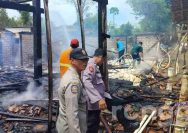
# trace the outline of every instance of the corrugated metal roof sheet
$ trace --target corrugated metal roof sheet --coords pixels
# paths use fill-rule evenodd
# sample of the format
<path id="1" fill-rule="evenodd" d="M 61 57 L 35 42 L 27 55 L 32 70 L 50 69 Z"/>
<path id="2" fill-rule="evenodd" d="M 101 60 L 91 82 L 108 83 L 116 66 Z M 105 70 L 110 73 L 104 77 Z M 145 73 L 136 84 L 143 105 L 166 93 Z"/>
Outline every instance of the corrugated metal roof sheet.
<path id="1" fill-rule="evenodd" d="M 31 32 L 31 28 L 5 28 L 5 30 L 11 32 L 15 34 L 17 33 L 24 32 Z"/>

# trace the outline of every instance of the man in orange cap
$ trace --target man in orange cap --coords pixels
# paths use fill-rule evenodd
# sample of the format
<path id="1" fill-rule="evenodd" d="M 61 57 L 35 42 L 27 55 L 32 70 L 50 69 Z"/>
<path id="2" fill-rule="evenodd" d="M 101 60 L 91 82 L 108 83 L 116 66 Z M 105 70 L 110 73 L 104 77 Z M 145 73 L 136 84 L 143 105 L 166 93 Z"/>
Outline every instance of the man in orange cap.
<path id="1" fill-rule="evenodd" d="M 60 76 L 62 77 L 67 70 L 70 66 L 70 54 L 72 50 L 78 47 L 79 47 L 79 41 L 76 39 L 72 39 L 70 45 L 71 48 L 69 48 L 63 51 L 60 56 Z"/>

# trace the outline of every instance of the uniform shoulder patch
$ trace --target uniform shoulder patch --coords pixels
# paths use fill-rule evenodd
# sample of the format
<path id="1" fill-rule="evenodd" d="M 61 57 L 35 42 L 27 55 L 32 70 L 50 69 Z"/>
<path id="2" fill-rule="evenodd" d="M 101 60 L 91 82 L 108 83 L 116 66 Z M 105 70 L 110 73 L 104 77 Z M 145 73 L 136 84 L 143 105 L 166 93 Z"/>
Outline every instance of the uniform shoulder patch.
<path id="1" fill-rule="evenodd" d="M 89 70 L 92 74 L 94 71 L 94 67 L 93 66 L 89 66 Z"/>
<path id="2" fill-rule="evenodd" d="M 72 85 L 71 88 L 71 92 L 74 94 L 78 93 L 78 86 L 76 85 Z"/>

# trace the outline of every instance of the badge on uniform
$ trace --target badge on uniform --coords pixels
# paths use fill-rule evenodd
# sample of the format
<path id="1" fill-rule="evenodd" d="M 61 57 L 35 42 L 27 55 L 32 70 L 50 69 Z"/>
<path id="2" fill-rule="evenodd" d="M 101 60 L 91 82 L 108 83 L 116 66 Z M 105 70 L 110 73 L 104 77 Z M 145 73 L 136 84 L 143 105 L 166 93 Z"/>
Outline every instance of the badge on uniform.
<path id="1" fill-rule="evenodd" d="M 71 90 L 72 93 L 75 94 L 78 92 L 78 87 L 76 85 L 72 85 Z"/>
<path id="2" fill-rule="evenodd" d="M 94 70 L 93 66 L 89 66 L 89 70 L 92 74 L 94 71 Z"/>
<path id="3" fill-rule="evenodd" d="M 85 56 L 86 55 L 86 51 L 84 50 L 82 50 L 82 52 Z"/>

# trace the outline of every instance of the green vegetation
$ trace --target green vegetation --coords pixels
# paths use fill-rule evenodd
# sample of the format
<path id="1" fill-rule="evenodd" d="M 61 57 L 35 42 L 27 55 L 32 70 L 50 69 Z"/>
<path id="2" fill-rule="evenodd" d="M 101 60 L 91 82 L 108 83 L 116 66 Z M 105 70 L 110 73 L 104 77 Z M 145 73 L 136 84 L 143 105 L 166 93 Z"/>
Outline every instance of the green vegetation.
<path id="1" fill-rule="evenodd" d="M 21 11 L 20 12 L 20 16 L 19 20 L 22 26 L 31 26 L 32 24 L 32 17 L 31 17 L 29 12 Z"/>
<path id="2" fill-rule="evenodd" d="M 12 18 L 14 17 L 10 18 L 9 18 L 7 13 L 5 9 L 1 8 L 0 11 L 0 21 L 1 19 L 0 24 L 0 30 L 2 30 L 7 27 L 11 27 L 26 26 L 32 26 L 32 18 L 28 12 L 20 12 L 20 17 L 18 19 Z"/>
<path id="3" fill-rule="evenodd" d="M 116 7 L 114 7 L 110 8 L 110 14 L 112 14 L 113 16 L 113 23 L 110 22 L 108 25 L 108 31 L 111 36 L 131 36 L 138 33 L 149 32 L 164 32 L 169 33 L 172 27 L 172 23 L 170 6 L 168 0 L 126 0 L 126 2 L 130 5 L 133 10 L 136 17 L 140 19 L 139 25 L 135 26 L 128 22 L 123 24 L 118 27 L 116 26 L 115 19 L 115 14 L 117 17 L 119 13 L 119 9 Z"/>
<path id="4" fill-rule="evenodd" d="M 113 16 L 113 27 L 115 27 L 115 15 L 118 15 L 119 13 L 119 9 L 116 7 L 111 7 L 110 10 L 110 14 L 114 15 Z"/>
<path id="5" fill-rule="evenodd" d="M 132 8 L 136 16 L 140 17 L 141 19 L 139 23 L 140 24 L 140 28 L 139 31 L 142 32 L 169 32 L 169 30 L 171 27 L 172 23 L 171 14 L 170 8 L 166 0 L 127 0 L 127 2 Z"/>

